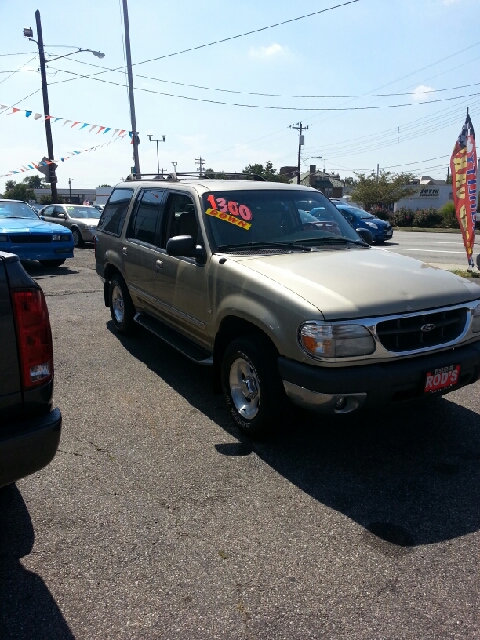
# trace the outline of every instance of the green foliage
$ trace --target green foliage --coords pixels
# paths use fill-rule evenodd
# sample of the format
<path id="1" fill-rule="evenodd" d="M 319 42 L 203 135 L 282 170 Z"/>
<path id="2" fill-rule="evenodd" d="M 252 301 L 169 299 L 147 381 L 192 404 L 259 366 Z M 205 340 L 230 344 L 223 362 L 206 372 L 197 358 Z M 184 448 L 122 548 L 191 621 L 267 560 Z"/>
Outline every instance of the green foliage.
<path id="1" fill-rule="evenodd" d="M 253 174 L 258 175 L 264 178 L 265 180 L 275 182 L 288 183 L 289 179 L 287 176 L 281 175 L 274 169 L 271 161 L 268 161 L 264 164 L 266 165 L 258 164 L 249 165 L 243 169 L 243 173 L 248 174 Z"/>
<path id="2" fill-rule="evenodd" d="M 373 173 L 369 176 L 362 174 L 357 174 L 358 179 L 350 193 L 353 201 L 361 203 L 366 210 L 370 210 L 374 206 L 385 208 L 403 198 L 414 194 L 418 187 L 411 185 L 414 175 L 406 173 L 394 174 L 382 171 L 378 177 Z"/>
<path id="3" fill-rule="evenodd" d="M 459 225 L 456 216 L 455 206 L 452 200 L 443 205 L 440 209 L 439 212 L 442 217 L 442 226 L 449 228 L 459 228 Z"/>
<path id="4" fill-rule="evenodd" d="M 39 175 L 35 175 L 33 176 L 29 176 L 24 178 L 23 183 L 25 183 L 28 187 L 32 189 L 39 188 L 46 188 L 49 186 L 45 183 L 45 179 L 40 177 Z"/>
<path id="5" fill-rule="evenodd" d="M 26 201 L 35 199 L 34 193 L 32 188 L 28 187 L 28 185 L 24 183 L 17 184 L 14 180 L 10 180 L 6 182 L 6 187 L 4 195 L 5 198 Z"/>
<path id="6" fill-rule="evenodd" d="M 42 195 L 40 198 L 40 204 L 48 205 L 49 204 L 53 204 L 52 197 L 50 194 L 48 195 Z M 61 204 L 65 203 L 65 199 L 62 196 L 58 196 L 56 201 L 55 204 Z"/>
<path id="7" fill-rule="evenodd" d="M 392 214 L 390 218 L 392 226 L 399 227 L 407 227 L 412 226 L 415 212 L 409 209 L 402 207 Z"/>
<path id="8" fill-rule="evenodd" d="M 389 210 L 382 207 L 377 206 L 373 206 L 370 210 L 369 212 L 373 215 L 380 219 L 390 221 L 391 216 L 392 214 Z"/>
<path id="9" fill-rule="evenodd" d="M 413 219 L 413 226 L 418 227 L 429 228 L 438 227 L 442 226 L 443 221 L 443 217 L 437 210 L 433 208 L 427 209 L 422 209 L 415 211 Z"/>

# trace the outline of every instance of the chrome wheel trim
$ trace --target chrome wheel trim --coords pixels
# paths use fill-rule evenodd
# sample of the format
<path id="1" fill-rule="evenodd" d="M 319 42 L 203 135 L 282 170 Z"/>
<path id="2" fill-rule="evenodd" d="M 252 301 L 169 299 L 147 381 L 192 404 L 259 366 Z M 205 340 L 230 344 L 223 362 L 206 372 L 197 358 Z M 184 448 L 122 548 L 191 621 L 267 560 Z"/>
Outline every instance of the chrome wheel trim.
<path id="1" fill-rule="evenodd" d="M 229 380 L 230 394 L 236 410 L 242 417 L 248 420 L 252 420 L 258 415 L 260 404 L 260 382 L 256 371 L 252 364 L 242 357 L 238 357 L 232 364 L 230 369 Z"/>
<path id="2" fill-rule="evenodd" d="M 112 309 L 115 319 L 117 323 L 121 324 L 124 318 L 124 303 L 123 294 L 121 289 L 118 284 L 115 284 L 112 291 L 111 298 Z"/>

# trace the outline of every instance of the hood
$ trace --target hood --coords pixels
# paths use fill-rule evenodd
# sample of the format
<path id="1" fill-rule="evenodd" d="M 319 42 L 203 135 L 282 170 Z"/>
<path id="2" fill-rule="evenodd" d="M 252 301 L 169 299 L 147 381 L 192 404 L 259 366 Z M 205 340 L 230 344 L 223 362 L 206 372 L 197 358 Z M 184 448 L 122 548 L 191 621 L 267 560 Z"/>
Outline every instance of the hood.
<path id="1" fill-rule="evenodd" d="M 480 287 L 473 282 L 411 258 L 380 249 L 342 249 L 324 251 L 248 257 L 234 256 L 229 257 L 251 270 L 263 275 L 299 295 L 319 310 L 326 320 L 368 317 L 412 312 L 461 303 L 480 298 Z"/>
<path id="2" fill-rule="evenodd" d="M 99 220 L 100 219 L 94 218 L 88 219 L 71 217 L 71 219 L 80 224 L 82 224 L 86 226 L 98 226 Z"/>
<path id="3" fill-rule="evenodd" d="M 10 218 L 12 219 L 0 218 L 0 233 L 62 233 L 68 232 L 70 231 L 61 225 L 40 220 L 21 218 L 23 219 Z"/>

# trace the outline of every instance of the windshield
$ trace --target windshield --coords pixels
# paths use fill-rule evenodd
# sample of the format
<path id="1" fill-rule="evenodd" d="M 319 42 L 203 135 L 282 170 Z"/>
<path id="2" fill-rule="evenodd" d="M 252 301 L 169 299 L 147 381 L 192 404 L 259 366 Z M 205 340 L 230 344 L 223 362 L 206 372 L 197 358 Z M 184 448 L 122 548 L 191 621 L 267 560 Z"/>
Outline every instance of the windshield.
<path id="1" fill-rule="evenodd" d="M 320 193 L 303 192 L 298 190 L 267 190 L 226 191 L 203 194 L 203 201 L 207 228 L 218 249 L 232 249 L 250 244 L 291 243 L 308 244 L 312 246 L 331 243 L 331 239 L 336 239 L 340 245 L 343 241 L 361 243 L 359 236 L 335 207 Z"/>
<path id="2" fill-rule="evenodd" d="M 101 214 L 102 213 L 92 206 L 80 206 L 76 207 L 70 206 L 66 206 L 68 214 L 71 218 L 84 219 L 99 219 Z"/>
<path id="3" fill-rule="evenodd" d="M 30 206 L 25 203 L 21 202 L 16 202 L 0 201 L 0 218 L 22 218 L 38 220 L 39 219 L 36 213 Z"/>
<path id="4" fill-rule="evenodd" d="M 362 209 L 353 206 L 337 205 L 337 208 L 342 211 L 348 212 L 358 218 L 363 219 L 371 219 L 376 217 Z"/>

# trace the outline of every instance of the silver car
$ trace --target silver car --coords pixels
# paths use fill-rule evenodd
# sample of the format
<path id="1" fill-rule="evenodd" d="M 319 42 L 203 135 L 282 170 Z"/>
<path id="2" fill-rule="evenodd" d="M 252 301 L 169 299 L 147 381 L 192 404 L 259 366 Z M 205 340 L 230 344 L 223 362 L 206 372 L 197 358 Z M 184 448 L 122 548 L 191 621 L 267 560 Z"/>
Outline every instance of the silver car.
<path id="1" fill-rule="evenodd" d="M 58 204 L 45 206 L 41 214 L 46 221 L 60 224 L 70 229 L 74 239 L 75 247 L 82 246 L 84 242 L 93 242 L 94 237 L 101 213 L 95 207 L 86 205 Z"/>

